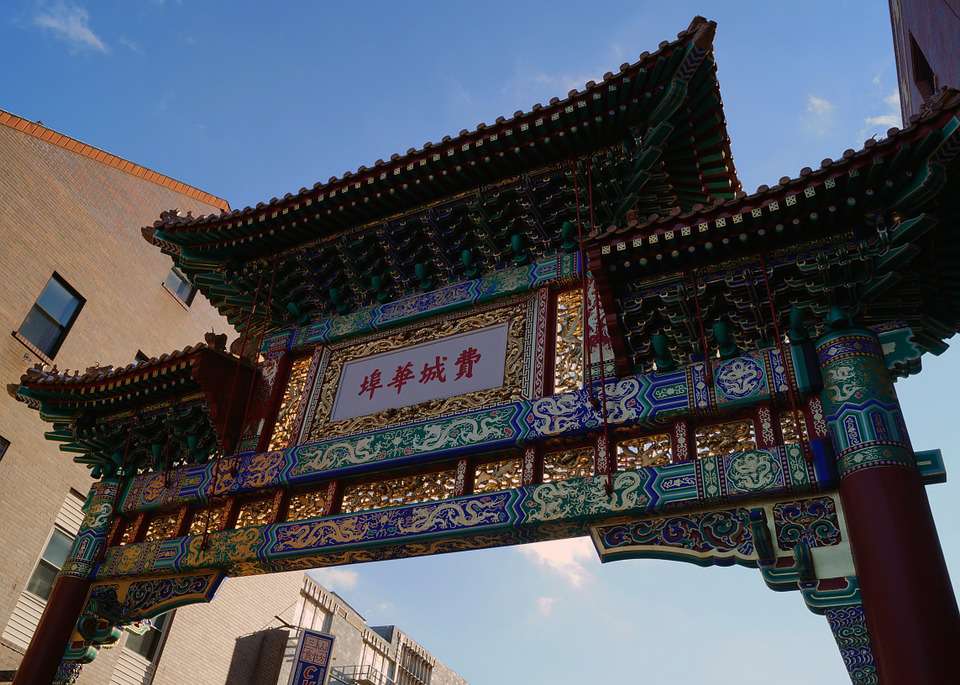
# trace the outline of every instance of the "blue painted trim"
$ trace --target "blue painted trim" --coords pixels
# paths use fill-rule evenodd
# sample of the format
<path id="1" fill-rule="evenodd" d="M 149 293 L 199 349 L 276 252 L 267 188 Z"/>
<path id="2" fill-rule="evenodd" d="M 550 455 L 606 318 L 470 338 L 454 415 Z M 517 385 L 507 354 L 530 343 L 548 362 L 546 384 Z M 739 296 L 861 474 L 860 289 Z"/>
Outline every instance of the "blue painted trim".
<path id="1" fill-rule="evenodd" d="M 940 449 L 933 449 L 915 452 L 917 467 L 920 472 L 921 478 L 925 485 L 945 483 L 947 479 L 945 464 L 942 453 Z"/>

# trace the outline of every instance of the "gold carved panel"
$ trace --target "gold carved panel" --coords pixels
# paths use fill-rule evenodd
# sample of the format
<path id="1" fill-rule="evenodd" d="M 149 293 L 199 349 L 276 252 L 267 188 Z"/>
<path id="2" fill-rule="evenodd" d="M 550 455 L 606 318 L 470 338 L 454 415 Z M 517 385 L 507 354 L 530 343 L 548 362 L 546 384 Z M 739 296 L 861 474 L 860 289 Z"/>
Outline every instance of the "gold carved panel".
<path id="1" fill-rule="evenodd" d="M 594 450 L 592 446 L 588 446 L 565 450 L 549 452 L 544 455 L 543 475 L 543 482 L 547 483 L 581 477 L 592 477 L 594 473 Z"/>
<path id="2" fill-rule="evenodd" d="M 188 530 L 190 536 L 203 535 L 205 532 L 216 531 L 220 529 L 226 516 L 227 506 L 225 502 L 219 503 L 198 508 L 193 511 Z"/>
<path id="3" fill-rule="evenodd" d="M 780 413 L 780 423 L 784 444 L 800 444 L 802 435 L 804 440 L 809 442 L 809 437 L 807 433 L 805 421 L 803 417 L 803 412 L 799 410 L 794 414 L 788 410 Z"/>
<path id="4" fill-rule="evenodd" d="M 656 434 L 625 439 L 617 442 L 617 470 L 633 470 L 643 467 L 667 465 L 671 462 L 672 449 L 670 434 Z"/>
<path id="5" fill-rule="evenodd" d="M 306 355 L 293 360 L 287 384 L 283 394 L 279 411 L 268 449 L 272 451 L 283 449 L 289 445 L 297 419 L 298 412 L 312 361 L 312 355 Z"/>
<path id="6" fill-rule="evenodd" d="M 151 516 L 144 537 L 144 541 L 154 541 L 172 538 L 176 536 L 179 520 L 179 512 L 174 512 L 166 513 L 158 513 Z"/>
<path id="7" fill-rule="evenodd" d="M 274 494 L 268 495 L 241 502 L 238 508 L 237 520 L 234 528 L 240 528 L 251 526 L 267 525 L 274 522 L 276 518 L 278 501 Z"/>
<path id="8" fill-rule="evenodd" d="M 456 476 L 455 469 L 423 474 L 418 474 L 374 482 L 360 483 L 348 486 L 344 489 L 341 510 L 345 513 L 446 499 L 454 496 Z"/>
<path id="9" fill-rule="evenodd" d="M 288 503 L 286 521 L 296 521 L 323 516 L 326 509 L 327 489 L 325 486 L 320 489 L 297 492 L 290 495 Z"/>
<path id="10" fill-rule="evenodd" d="M 754 430 L 754 423 L 750 420 L 743 420 L 709 425 L 699 427 L 696 432 L 696 449 L 698 458 L 727 455 L 734 452 L 754 450 L 757 446 Z"/>
<path id="11" fill-rule="evenodd" d="M 127 519 L 122 522 L 123 530 L 119 544 L 120 546 L 132 543 L 134 535 L 136 532 L 137 524 L 137 520 L 135 519 Z"/>
<path id="12" fill-rule="evenodd" d="M 480 464 L 476 466 L 474 474 L 474 493 L 483 493 L 521 487 L 522 481 L 522 466 L 520 458 L 512 458 Z"/>
<path id="13" fill-rule="evenodd" d="M 348 341 L 332 347 L 329 363 L 324 371 L 314 420 L 309 431 L 309 441 L 316 441 L 471 410 L 514 401 L 523 397 L 525 368 L 524 340 L 527 323 L 527 298 L 522 298 L 458 318 L 440 317 L 384 334 Z M 485 328 L 506 322 L 508 324 L 504 379 L 502 386 L 424 402 L 415 405 L 385 410 L 372 414 L 336 421 L 330 419 L 336 398 L 337 388 L 344 365 L 358 359 Z"/>
<path id="14" fill-rule="evenodd" d="M 580 389 L 584 383 L 583 314 L 583 306 L 582 291 L 577 288 L 559 293 L 556 300 L 556 325 L 554 371 L 554 393 L 572 392 Z"/>

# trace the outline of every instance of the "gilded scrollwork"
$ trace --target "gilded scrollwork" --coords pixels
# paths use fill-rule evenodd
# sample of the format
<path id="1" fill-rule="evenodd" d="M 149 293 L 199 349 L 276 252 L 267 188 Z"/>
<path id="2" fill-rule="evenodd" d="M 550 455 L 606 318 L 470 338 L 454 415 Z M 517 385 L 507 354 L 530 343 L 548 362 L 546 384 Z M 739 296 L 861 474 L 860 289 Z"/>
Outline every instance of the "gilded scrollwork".
<path id="1" fill-rule="evenodd" d="M 524 393 L 524 345 L 528 306 L 527 299 L 520 299 L 467 316 L 438 318 L 419 325 L 409 326 L 390 333 L 342 343 L 331 348 L 330 360 L 324 372 L 313 424 L 309 432 L 309 441 L 316 441 L 378 429 L 388 426 L 511 402 L 522 398 Z M 508 323 L 504 382 L 502 386 L 473 392 L 457 396 L 433 400 L 410 406 L 392 409 L 339 421 L 330 421 L 341 373 L 346 363 L 362 358 L 499 324 Z"/>
<path id="2" fill-rule="evenodd" d="M 450 498 L 454 496 L 456 472 L 453 468 L 444 471 L 412 475 L 386 480 L 355 484 L 345 487 L 341 508 L 346 513 Z"/>
<path id="3" fill-rule="evenodd" d="M 174 537 L 176 534 L 180 519 L 178 512 L 154 514 L 149 521 L 144 538 L 145 541 L 163 540 Z"/>
<path id="4" fill-rule="evenodd" d="M 272 451 L 282 449 L 289 445 L 292 437 L 303 395 L 313 356 L 308 355 L 297 358 L 292 362 L 288 381 L 282 397 L 281 403 L 268 449 Z"/>
<path id="5" fill-rule="evenodd" d="M 327 497 L 326 492 L 326 487 L 322 487 L 324 488 L 292 493 L 288 501 L 286 521 L 295 521 L 323 516 L 326 510 Z"/>
<path id="6" fill-rule="evenodd" d="M 583 308 L 582 289 L 572 289 L 559 293 L 556 300 L 556 326 L 554 372 L 554 393 L 573 392 L 582 388 L 584 379 L 583 330 Z"/>
<path id="7" fill-rule="evenodd" d="M 218 503 L 195 509 L 188 528 L 189 535 L 202 535 L 207 532 L 219 530 L 222 524 L 226 514 L 227 508 L 225 503 Z"/>
<path id="8" fill-rule="evenodd" d="M 483 463 L 476 466 L 474 474 L 474 493 L 492 492 L 520 487 L 522 479 L 522 467 L 520 458 L 513 458 Z"/>
<path id="9" fill-rule="evenodd" d="M 594 472 L 594 447 L 580 447 L 578 448 L 549 452 L 544 455 L 543 479 L 545 483 L 592 476 Z"/>
<path id="10" fill-rule="evenodd" d="M 802 412 L 798 410 L 795 415 L 791 412 L 787 411 L 782 412 L 780 416 L 780 423 L 784 444 L 802 444 L 802 440 L 809 442 L 810 439 L 807 433 L 805 422 Z"/>
<path id="11" fill-rule="evenodd" d="M 699 427 L 696 432 L 696 449 L 698 458 L 713 456 L 721 456 L 737 452 L 743 452 L 757 449 L 753 421 L 735 421 L 708 425 Z"/>
<path id="12" fill-rule="evenodd" d="M 266 525 L 275 521 L 277 512 L 278 504 L 277 499 L 272 493 L 268 495 L 245 501 L 239 506 L 235 528 L 241 528 L 249 526 Z"/>
<path id="13" fill-rule="evenodd" d="M 634 470 L 642 467 L 653 466 L 659 466 L 669 464 L 671 460 L 671 439 L 669 434 L 656 434 L 624 439 L 617 442 L 617 470 Z"/>

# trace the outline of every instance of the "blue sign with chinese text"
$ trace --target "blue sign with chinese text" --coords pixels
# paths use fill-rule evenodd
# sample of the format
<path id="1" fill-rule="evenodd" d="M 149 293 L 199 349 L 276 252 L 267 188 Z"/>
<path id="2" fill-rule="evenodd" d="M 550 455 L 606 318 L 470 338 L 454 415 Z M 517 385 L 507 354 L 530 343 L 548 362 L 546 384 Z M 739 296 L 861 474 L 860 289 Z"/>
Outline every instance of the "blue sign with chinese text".
<path id="1" fill-rule="evenodd" d="M 320 632 L 309 630 L 303 630 L 299 640 L 288 685 L 324 685 L 328 671 L 335 637 Z"/>

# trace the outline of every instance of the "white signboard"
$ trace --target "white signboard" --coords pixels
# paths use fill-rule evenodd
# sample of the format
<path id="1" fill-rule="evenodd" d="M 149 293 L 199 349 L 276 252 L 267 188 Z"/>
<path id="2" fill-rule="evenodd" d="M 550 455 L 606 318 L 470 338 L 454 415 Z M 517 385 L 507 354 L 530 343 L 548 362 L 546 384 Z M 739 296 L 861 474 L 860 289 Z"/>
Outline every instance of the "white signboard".
<path id="1" fill-rule="evenodd" d="M 435 399 L 447 398 L 475 391 L 503 386 L 508 329 L 508 323 L 498 325 L 348 362 L 343 368 L 331 419 L 337 421 L 379 412 L 386 409 L 404 407 Z"/>

